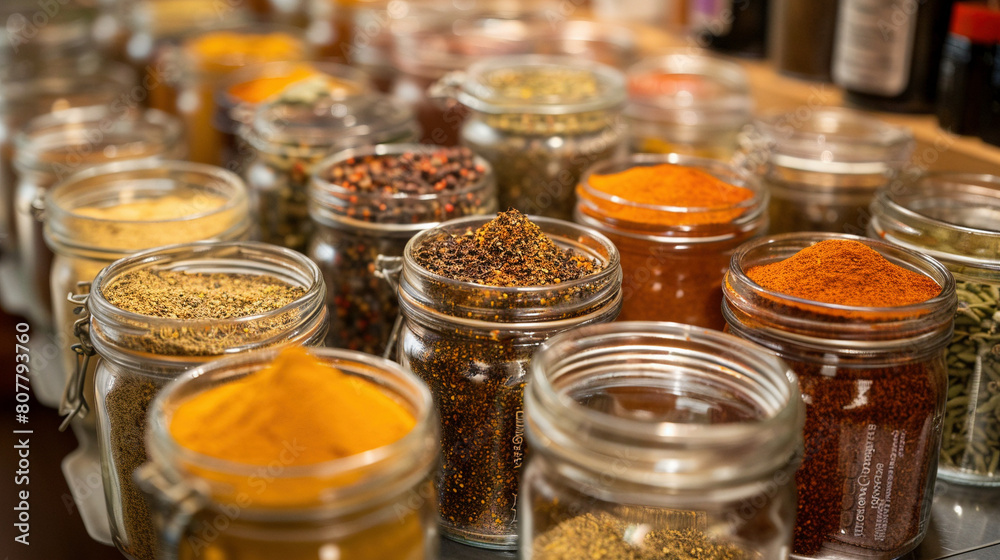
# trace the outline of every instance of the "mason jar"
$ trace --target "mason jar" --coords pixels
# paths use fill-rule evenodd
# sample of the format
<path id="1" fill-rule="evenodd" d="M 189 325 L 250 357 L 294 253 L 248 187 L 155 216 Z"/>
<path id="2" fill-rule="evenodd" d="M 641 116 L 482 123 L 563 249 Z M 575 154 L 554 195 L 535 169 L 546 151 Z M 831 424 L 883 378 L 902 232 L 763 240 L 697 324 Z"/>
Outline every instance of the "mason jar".
<path id="1" fill-rule="evenodd" d="M 104 266 L 139 251 L 167 245 L 205 240 L 230 241 L 245 239 L 251 227 L 246 187 L 235 174 L 210 166 L 179 161 L 145 159 L 104 164 L 77 173 L 48 191 L 43 205 L 45 243 L 54 254 L 50 279 L 53 315 L 62 368 L 45 372 L 51 375 L 32 384 L 36 394 L 45 405 L 58 406 L 71 373 L 77 368 L 77 356 L 68 348 L 75 339 L 74 324 L 78 318 L 73 312 L 76 305 L 66 297 L 76 292 L 79 283 L 91 282 Z M 86 372 L 86 395 L 93 395 L 93 371 Z"/>
<path id="2" fill-rule="evenodd" d="M 424 384 L 396 363 L 357 352 L 325 348 L 311 351 L 318 359 L 348 375 L 369 381 L 415 416 L 416 425 L 400 440 L 361 454 L 315 464 L 276 469 L 209 457 L 186 448 L 170 434 L 172 415 L 184 402 L 207 390 L 239 380 L 265 366 L 278 352 L 271 349 L 212 362 L 188 372 L 165 388 L 151 406 L 147 436 L 149 462 L 137 472 L 140 483 L 155 504 L 161 559 L 280 558 L 292 559 L 361 558 L 437 560 L 439 547 L 433 477 L 437 462 L 437 419 L 430 393 Z M 282 498 L 280 508 L 272 504 L 285 488 L 295 495 L 294 501 Z M 269 472 L 264 490 L 259 489 L 261 467 Z"/>
<path id="3" fill-rule="evenodd" d="M 862 113 L 840 108 L 816 108 L 803 115 L 799 112 L 769 114 L 754 120 L 752 129 L 745 134 L 743 142 L 753 153 L 751 157 L 758 166 L 761 179 L 770 192 L 770 233 L 816 231 L 864 235 L 867 209 L 877 189 L 892 182 L 909 160 L 915 145 L 912 134 L 905 128 L 890 125 Z"/>
<path id="4" fill-rule="evenodd" d="M 84 64 L 45 65 L 38 73 L 6 68 L 0 69 L 0 82 L 4 83 L 0 91 L 0 250 L 0 273 L 6 289 L 0 291 L 0 303 L 7 312 L 26 314 L 25 299 L 13 286 L 16 281 L 15 270 L 18 266 L 17 243 L 15 224 L 15 196 L 17 176 L 14 170 L 14 136 L 34 117 L 67 108 L 109 104 L 121 96 L 127 96 L 136 78 L 127 66 L 113 64 Z"/>
<path id="5" fill-rule="evenodd" d="M 629 100 L 625 113 L 628 120 L 631 151 L 642 153 L 677 153 L 726 161 L 736 152 L 738 132 L 750 121 L 753 104 L 746 74 L 740 65 L 709 55 L 675 52 L 642 61 L 627 71 Z"/>
<path id="6" fill-rule="evenodd" d="M 944 264 L 956 278 L 958 306 L 955 312 L 955 331 L 947 350 L 948 389 L 938 476 L 950 482 L 981 486 L 1000 486 L 1000 331 L 1000 196 L 1000 177 L 952 172 L 937 172 L 911 177 L 879 190 L 872 205 L 872 216 L 869 228 L 870 235 L 898 246 L 929 255 Z"/>
<path id="7" fill-rule="evenodd" d="M 575 206 L 575 187 L 586 169 L 601 161 L 624 155 L 626 135 L 621 113 L 625 98 L 624 75 L 610 67 L 569 57 L 526 55 L 492 58 L 476 63 L 468 69 L 457 93 L 457 100 L 471 111 L 461 130 L 461 141 L 492 164 L 497 174 L 500 208 L 515 208 L 525 213 L 570 220 Z"/>
<path id="8" fill-rule="evenodd" d="M 35 207 L 51 186 L 77 171 L 110 161 L 149 158 L 173 159 L 185 155 L 180 123 L 174 118 L 155 110 L 138 111 L 116 106 L 93 106 L 58 111 L 33 119 L 15 138 L 17 152 L 15 166 L 19 175 L 15 199 L 15 222 L 19 247 L 20 275 L 24 287 L 31 318 L 39 325 L 48 326 L 52 324 L 51 294 L 48 289 L 52 255 L 44 243 L 42 223 L 37 219 Z"/>
<path id="9" fill-rule="evenodd" d="M 157 539 L 151 510 L 133 478 L 134 471 L 148 460 L 146 445 L 148 411 L 154 397 L 168 382 L 192 368 L 218 358 L 262 348 L 283 347 L 291 345 L 320 345 L 326 333 L 325 285 L 317 266 L 304 256 L 288 249 L 252 242 L 202 242 L 143 251 L 114 262 L 95 277 L 85 304 L 89 316 L 89 327 L 83 338 L 99 356 L 96 374 L 96 414 L 104 491 L 114 544 L 126 557 L 137 560 L 155 560 Z M 303 290 L 304 295 L 282 308 L 247 317 L 188 320 L 154 317 L 125 311 L 109 303 L 102 290 L 124 274 L 143 269 L 270 276 Z"/>
<path id="10" fill-rule="evenodd" d="M 318 164 L 311 180 L 309 210 L 315 228 L 307 254 L 318 264 L 326 279 L 330 324 L 327 345 L 381 355 L 385 350 L 399 310 L 395 287 L 379 275 L 377 268 L 381 257 L 400 258 L 409 239 L 419 232 L 436 226 L 441 222 L 469 215 L 493 214 L 496 210 L 496 188 L 494 174 L 488 163 L 477 156 L 474 161 L 483 169 L 479 181 L 465 188 L 417 193 L 399 192 L 388 194 L 378 186 L 370 193 L 349 189 L 332 180 L 328 171 L 349 161 L 363 159 L 369 156 L 396 157 L 416 153 L 432 153 L 440 147 L 418 144 L 395 144 L 347 150 L 330 157 Z"/>
<path id="11" fill-rule="evenodd" d="M 804 410 L 796 377 L 785 363 L 760 347 L 727 334 L 676 323 L 618 322 L 575 329 L 550 338 L 536 353 L 531 364 L 532 380 L 525 391 L 525 433 L 532 450 L 521 486 L 521 558 L 537 560 L 574 558 L 685 557 L 694 546 L 712 552 L 706 558 L 788 558 L 796 509 L 794 475 L 800 459 Z"/>
<path id="12" fill-rule="evenodd" d="M 308 184 L 315 165 L 328 155 L 349 148 L 369 145 L 414 142 L 419 137 L 419 128 L 409 107 L 383 94 L 371 93 L 346 98 L 321 91 L 306 100 L 279 99 L 261 106 L 256 112 L 252 127 L 246 130 L 244 140 L 254 151 L 245 171 L 261 240 L 305 252 L 312 230 L 308 207 Z"/>
<path id="13" fill-rule="evenodd" d="M 767 226 L 768 194 L 753 175 L 742 169 L 714 160 L 689 156 L 671 155 L 637 154 L 626 159 L 601 162 L 590 169 L 578 185 L 576 221 L 593 228 L 608 236 L 619 250 L 623 272 L 621 320 L 670 321 L 720 330 L 726 325 L 721 313 L 722 290 L 721 283 L 732 254 L 740 244 L 763 233 Z M 682 166 L 700 170 L 730 185 L 747 189 L 748 199 L 733 202 L 725 207 L 684 207 L 648 204 L 638 201 L 634 185 L 612 193 L 596 188 L 592 183 L 592 177 L 624 172 L 633 168 L 659 165 Z M 676 189 L 689 188 L 695 191 L 709 186 L 675 185 Z"/>
<path id="14" fill-rule="evenodd" d="M 743 244 L 734 254 L 724 282 L 723 313 L 731 333 L 759 345 L 786 361 L 798 377 L 806 408 L 803 461 L 796 475 L 798 498 L 793 554 L 800 558 L 852 558 L 895 559 L 916 547 L 927 532 L 947 394 L 945 350 L 951 340 L 956 303 L 955 280 L 945 267 L 929 257 L 878 240 L 826 233 L 798 233 L 765 237 Z M 822 240 L 859 241 L 882 255 L 890 263 L 934 280 L 941 288 L 940 294 L 922 302 L 897 307 L 857 307 L 811 301 L 762 288 L 746 274 L 752 268 L 783 260 Z M 873 272 L 872 282 L 880 281 Z"/>
<path id="15" fill-rule="evenodd" d="M 415 252 L 425 241 L 447 235 L 460 235 L 491 220 L 487 217 L 467 217 L 449 221 L 414 236 L 404 250 L 398 295 L 403 323 L 397 346 L 397 359 L 429 385 L 441 419 L 442 471 L 437 482 L 442 530 L 447 537 L 476 546 L 498 549 L 517 548 L 517 492 L 528 450 L 524 440 L 523 392 L 532 355 L 545 340 L 562 331 L 590 324 L 614 321 L 621 307 L 621 272 L 617 250 L 605 236 L 587 228 L 551 218 L 529 217 L 560 248 L 576 252 L 605 265 L 599 273 L 559 284 L 530 287 L 496 287 L 449 279 L 431 272 L 417 264 Z"/>

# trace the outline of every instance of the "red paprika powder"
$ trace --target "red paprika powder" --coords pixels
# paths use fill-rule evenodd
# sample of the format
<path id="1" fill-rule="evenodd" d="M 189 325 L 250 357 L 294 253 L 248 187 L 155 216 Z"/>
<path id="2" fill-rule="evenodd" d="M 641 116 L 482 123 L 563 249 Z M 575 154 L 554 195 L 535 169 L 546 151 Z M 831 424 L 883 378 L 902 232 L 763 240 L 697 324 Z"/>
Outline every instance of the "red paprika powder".
<path id="1" fill-rule="evenodd" d="M 754 241 L 737 250 L 725 280 L 723 312 L 731 332 L 768 348 L 785 360 L 798 375 L 806 408 L 803 461 L 796 475 L 798 501 L 793 553 L 807 558 L 896 558 L 917 546 L 926 531 L 947 388 L 944 350 L 950 340 L 956 301 L 954 278 L 941 264 L 927 257 L 874 240 L 838 235 L 805 233 L 780 235 Z"/>

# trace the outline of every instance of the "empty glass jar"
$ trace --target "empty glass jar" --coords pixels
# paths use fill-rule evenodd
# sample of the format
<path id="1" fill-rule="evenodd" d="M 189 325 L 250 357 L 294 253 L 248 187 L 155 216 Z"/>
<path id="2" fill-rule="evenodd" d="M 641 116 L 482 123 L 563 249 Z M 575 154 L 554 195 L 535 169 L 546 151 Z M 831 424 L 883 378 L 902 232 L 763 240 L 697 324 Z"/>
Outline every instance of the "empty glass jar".
<path id="1" fill-rule="evenodd" d="M 531 365 L 532 380 L 525 392 L 525 433 L 532 450 L 521 486 L 521 559 L 543 560 L 578 558 L 787 558 L 791 545 L 795 506 L 794 473 L 800 459 L 804 411 L 796 377 L 785 363 L 764 349 L 727 334 L 674 323 L 618 322 L 575 329 L 552 337 L 536 352 Z"/>

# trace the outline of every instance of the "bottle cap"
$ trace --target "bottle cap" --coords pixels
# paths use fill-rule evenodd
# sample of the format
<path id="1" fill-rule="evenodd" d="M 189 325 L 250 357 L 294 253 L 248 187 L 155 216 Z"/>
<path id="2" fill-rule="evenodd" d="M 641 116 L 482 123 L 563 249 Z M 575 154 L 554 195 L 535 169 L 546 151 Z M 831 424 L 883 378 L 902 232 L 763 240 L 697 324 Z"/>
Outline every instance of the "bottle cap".
<path id="1" fill-rule="evenodd" d="M 971 2 L 956 2 L 953 7 L 950 33 L 967 38 L 974 43 L 987 44 L 994 44 L 1000 42 L 1000 10 L 992 8 L 986 4 Z"/>

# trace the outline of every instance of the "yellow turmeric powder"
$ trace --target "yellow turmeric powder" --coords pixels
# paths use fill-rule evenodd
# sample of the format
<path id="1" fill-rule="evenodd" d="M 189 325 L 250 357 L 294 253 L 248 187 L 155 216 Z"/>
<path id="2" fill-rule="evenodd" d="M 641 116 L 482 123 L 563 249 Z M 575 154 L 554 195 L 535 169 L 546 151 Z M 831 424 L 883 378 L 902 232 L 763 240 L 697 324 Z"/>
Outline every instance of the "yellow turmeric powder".
<path id="1" fill-rule="evenodd" d="M 672 164 L 661 164 L 650 166 L 636 166 L 622 172 L 604 175 L 591 175 L 588 182 L 589 187 L 606 195 L 611 195 L 612 199 L 596 196 L 583 187 L 579 191 L 580 197 L 595 205 L 604 216 L 611 219 L 652 225 L 677 226 L 720 224 L 730 222 L 745 211 L 737 205 L 752 198 L 754 193 L 749 189 L 730 184 L 700 169 Z M 663 211 L 662 207 L 676 207 L 678 211 Z"/>

